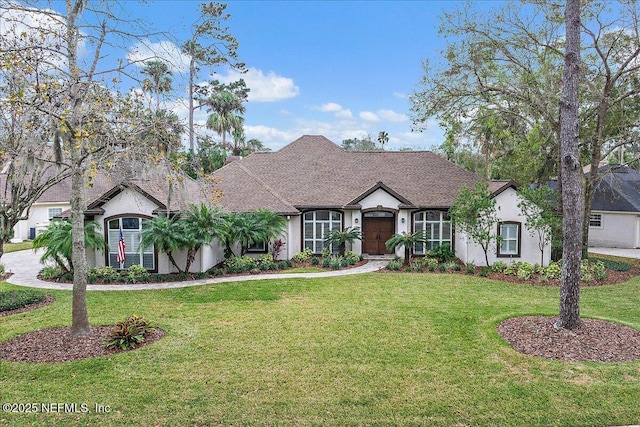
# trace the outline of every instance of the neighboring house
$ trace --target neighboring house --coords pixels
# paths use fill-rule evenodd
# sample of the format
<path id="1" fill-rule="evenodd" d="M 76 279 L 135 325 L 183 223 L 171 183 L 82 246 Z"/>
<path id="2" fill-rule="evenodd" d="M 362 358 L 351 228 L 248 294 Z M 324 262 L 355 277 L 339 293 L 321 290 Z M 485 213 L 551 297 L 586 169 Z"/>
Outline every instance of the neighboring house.
<path id="1" fill-rule="evenodd" d="M 275 152 L 255 153 L 245 158 L 231 162 L 213 174 L 222 193 L 220 205 L 224 210 L 238 212 L 269 208 L 287 217 L 287 229 L 282 241 L 287 242 L 281 257 L 290 258 L 304 248 L 310 248 L 319 255 L 325 246 L 323 238 L 328 231 L 350 227 L 360 227 L 364 235 L 362 242 L 356 241 L 351 249 L 357 254 L 370 255 L 388 254 L 384 243 L 395 233 L 417 230 L 427 230 L 429 237 L 427 244 L 416 248 L 415 254 L 422 254 L 440 244 L 450 243 L 461 261 L 484 265 L 484 253 L 462 233 L 456 233 L 451 224 L 448 211 L 462 187 L 473 187 L 479 177 L 431 152 L 419 151 L 391 152 L 348 152 L 324 137 L 306 135 Z M 532 237 L 525 228 L 525 220 L 518 208 L 518 196 L 513 181 L 490 182 L 490 188 L 496 198 L 500 223 L 496 227 L 496 233 L 501 235 L 501 243 L 491 248 L 489 263 L 499 260 L 516 260 L 539 263 L 541 259 L 537 238 Z M 550 260 L 550 249 L 546 247 L 544 264 Z M 397 255 L 402 256 L 402 250 L 398 249 Z"/>
<path id="2" fill-rule="evenodd" d="M 306 247 L 319 255 L 325 247 L 324 235 L 331 230 L 357 226 L 363 230 L 363 241 L 357 241 L 348 249 L 365 256 L 387 254 L 385 242 L 395 233 L 425 229 L 429 237 L 428 242 L 415 248 L 415 253 L 421 255 L 441 244 L 450 244 L 461 261 L 485 265 L 484 254 L 480 248 L 452 226 L 448 211 L 463 186 L 473 187 L 480 178 L 436 154 L 424 151 L 388 152 L 348 152 L 324 137 L 306 135 L 275 152 L 254 153 L 247 157 L 234 160 L 213 173 L 215 189 L 223 193 L 218 202 L 223 211 L 246 212 L 262 209 L 274 211 L 287 218 L 286 229 L 281 237 L 285 245 L 279 257 L 288 260 Z M 158 172 L 155 176 L 119 183 L 102 176 L 94 179 L 93 187 L 87 188 L 87 219 L 95 220 L 103 228 L 108 245 L 107 252 L 88 253 L 89 265 L 120 267 L 116 261 L 119 235 L 122 228 L 126 246 L 126 266 L 139 263 L 153 272 L 168 273 L 174 271 L 165 254 L 157 253 L 153 248 L 143 249 L 139 244 L 143 222 L 166 211 L 170 200 L 170 213 L 176 213 L 192 204 L 208 201 L 215 191 L 206 183 L 185 179 L 169 199 L 167 177 Z M 500 260 L 539 263 L 541 259 L 537 238 L 531 236 L 525 228 L 525 220 L 518 207 L 519 198 L 513 181 L 492 181 L 489 187 L 497 201 L 499 222 L 496 226 L 496 234 L 501 236 L 501 242 L 492 246 L 489 256 L 490 263 Z M 39 201 L 32 214 L 50 209 L 67 209 L 69 191 L 62 182 Z M 200 250 L 192 267 L 192 272 L 205 270 L 223 261 L 223 248 L 216 241 Z M 266 253 L 268 249 L 266 242 L 250 248 L 250 254 Z M 185 253 L 178 253 L 173 255 L 178 263 L 184 265 Z M 37 228 L 39 218 L 19 228 Z M 547 246 L 543 264 L 549 263 L 550 251 Z M 396 255 L 403 256 L 403 249 L 399 248 Z"/>
<path id="3" fill-rule="evenodd" d="M 634 169 L 627 166 L 615 165 L 608 165 L 598 168 L 599 179 L 595 189 L 589 221 L 589 246 L 628 248 L 640 248 L 640 173 Z"/>

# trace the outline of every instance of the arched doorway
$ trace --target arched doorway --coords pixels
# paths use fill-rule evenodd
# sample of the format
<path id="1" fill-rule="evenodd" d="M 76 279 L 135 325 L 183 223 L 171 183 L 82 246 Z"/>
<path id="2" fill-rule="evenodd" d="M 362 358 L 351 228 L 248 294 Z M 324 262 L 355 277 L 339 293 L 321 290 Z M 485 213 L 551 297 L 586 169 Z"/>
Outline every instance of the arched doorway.
<path id="1" fill-rule="evenodd" d="M 363 213 L 363 253 L 374 255 L 378 255 L 391 253 L 385 248 L 385 242 L 395 233 L 395 217 L 394 213 L 386 211 L 372 211 Z"/>

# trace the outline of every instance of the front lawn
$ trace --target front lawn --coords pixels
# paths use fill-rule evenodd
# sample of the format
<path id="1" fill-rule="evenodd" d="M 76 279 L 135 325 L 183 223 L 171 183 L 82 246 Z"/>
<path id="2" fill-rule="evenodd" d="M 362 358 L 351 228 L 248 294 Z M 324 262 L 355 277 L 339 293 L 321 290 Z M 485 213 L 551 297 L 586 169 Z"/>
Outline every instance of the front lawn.
<path id="1" fill-rule="evenodd" d="M 640 362 L 618 363 L 583 363 L 555 361 L 518 354 L 497 334 L 496 324 L 509 317 L 527 315 L 555 315 L 558 309 L 558 289 L 500 282 L 464 275 L 374 273 L 330 278 L 273 280 L 221 284 L 164 291 L 88 292 L 89 315 L 93 325 L 112 324 L 134 313 L 155 323 L 168 333 L 162 340 L 137 350 L 102 358 L 65 363 L 33 365 L 0 361 L 0 394 L 2 403 L 27 404 L 70 404 L 66 407 L 56 405 L 57 413 L 0 413 L 0 425 L 188 426 L 193 425 L 420 425 L 541 426 L 627 425 L 640 423 Z M 640 277 L 622 285 L 583 288 L 581 302 L 582 316 L 611 320 L 640 329 Z M 44 308 L 0 319 L 0 341 L 40 328 L 69 325 L 72 292 L 51 291 L 57 300 Z M 0 282 L 0 291 L 14 287 Z"/>

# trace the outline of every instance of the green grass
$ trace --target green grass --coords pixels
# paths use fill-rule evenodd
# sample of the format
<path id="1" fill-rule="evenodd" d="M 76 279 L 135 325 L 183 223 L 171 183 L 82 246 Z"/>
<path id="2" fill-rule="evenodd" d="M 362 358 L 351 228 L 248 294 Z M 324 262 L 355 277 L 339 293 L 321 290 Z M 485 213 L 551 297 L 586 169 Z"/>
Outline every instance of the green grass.
<path id="1" fill-rule="evenodd" d="M 311 273 L 324 272 L 328 270 L 318 267 L 314 267 L 310 266 L 308 267 L 295 267 L 288 269 L 280 271 L 281 274 L 304 273 Z"/>
<path id="2" fill-rule="evenodd" d="M 33 248 L 33 244 L 32 241 L 24 241 L 21 243 L 5 243 L 3 247 L 4 251 L 4 253 L 8 253 L 18 251 L 24 250 L 31 249 Z"/>
<path id="3" fill-rule="evenodd" d="M 0 414 L 0 425 L 17 426 L 88 426 L 295 425 L 564 426 L 625 425 L 640 423 L 640 363 L 569 363 L 522 355 L 514 351 L 496 332 L 496 324 L 508 317 L 533 314 L 556 315 L 558 308 L 558 289 L 505 283 L 462 275 L 406 274 L 386 273 L 311 279 L 264 280 L 161 291 L 117 292 L 90 292 L 87 297 L 92 324 L 111 324 L 135 313 L 168 331 L 162 341 L 128 353 L 69 363 L 32 365 L 0 361 L 0 395 L 2 403 L 86 403 L 92 413 Z M 583 316 L 612 320 L 640 329 L 640 277 L 622 285 L 582 289 L 581 306 Z M 40 328 L 69 324 L 72 292 L 52 291 L 57 302 L 41 309 L 0 319 L 0 341 Z M 109 413 L 93 413 L 96 404 L 110 406 Z M 0 282 L 0 290 L 14 287 Z"/>

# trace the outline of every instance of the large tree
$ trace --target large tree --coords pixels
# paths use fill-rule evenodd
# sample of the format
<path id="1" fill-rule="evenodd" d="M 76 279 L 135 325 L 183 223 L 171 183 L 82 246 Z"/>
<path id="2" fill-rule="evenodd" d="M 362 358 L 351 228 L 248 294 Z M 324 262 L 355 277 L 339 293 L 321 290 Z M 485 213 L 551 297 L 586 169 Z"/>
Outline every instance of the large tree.
<path id="1" fill-rule="evenodd" d="M 565 12 L 566 28 L 566 46 L 565 61 L 560 109 L 561 130 L 560 163 L 560 179 L 563 210 L 563 258 L 559 316 L 555 324 L 556 328 L 576 329 L 580 324 L 580 306 L 579 301 L 582 242 L 581 236 L 582 226 L 582 205 L 583 201 L 581 184 L 582 170 L 580 166 L 578 141 L 579 133 L 579 124 L 578 113 L 579 109 L 578 86 L 580 67 L 580 0 L 567 0 Z"/>
<path id="2" fill-rule="evenodd" d="M 230 14 L 226 13 L 226 4 L 215 2 L 200 3 L 200 19 L 192 27 L 191 38 L 182 45 L 182 51 L 190 57 L 189 70 L 188 96 L 189 104 L 188 108 L 189 118 L 188 130 L 189 134 L 189 150 L 193 152 L 196 139 L 194 125 L 194 110 L 202 105 L 195 105 L 196 95 L 204 89 L 206 92 L 206 86 L 199 88 L 196 82 L 201 66 L 212 67 L 220 65 L 228 65 L 240 71 L 245 71 L 245 64 L 238 61 L 238 42 L 225 25 L 230 18 Z"/>
<path id="3" fill-rule="evenodd" d="M 443 63 L 424 62 L 425 71 L 420 87 L 411 97 L 414 126 L 420 130 L 431 117 L 437 117 L 450 135 L 454 146 L 466 145 L 471 147 L 485 158 L 488 175 L 502 177 L 507 173 L 524 185 L 533 180 L 541 183 L 558 174 L 560 130 L 559 110 L 562 73 L 565 49 L 563 3 L 557 0 L 541 0 L 534 2 L 509 2 L 497 10 L 490 11 L 483 15 L 470 3 L 456 12 L 443 14 L 440 32 L 451 41 L 442 55 Z M 583 84 L 579 112 L 581 151 L 581 165 L 590 164 L 594 172 L 599 162 L 618 146 L 636 144 L 640 103 L 640 87 L 638 75 L 640 65 L 639 8 L 637 1 L 623 2 L 587 2 L 581 10 L 581 33 L 585 42 L 581 47 L 580 79 Z M 582 218 L 588 218 L 597 176 L 590 173 L 585 184 L 585 200 Z M 588 221 L 583 221 L 583 244 L 588 241 Z M 515 170 L 512 165 L 527 165 Z"/>
<path id="4" fill-rule="evenodd" d="M 111 2 L 101 2 L 94 5 L 83 0 L 66 0 L 62 11 L 55 11 L 45 2 L 43 8 L 36 7 L 40 2 L 34 2 L 27 5 L 10 2 L 0 3 L 4 18 L 16 26 L 7 34 L 15 40 L 22 40 L 25 33 L 30 41 L 2 50 L 2 63 L 16 63 L 16 50 L 26 57 L 45 56 L 46 69 L 38 77 L 35 92 L 47 90 L 52 93 L 35 100 L 26 100 L 23 106 L 35 109 L 40 120 L 51 124 L 55 130 L 52 147 L 56 163 L 71 177 L 72 262 L 74 270 L 71 331 L 74 336 L 84 336 L 90 333 L 86 301 L 87 269 L 84 234 L 85 211 L 86 207 L 84 191 L 90 180 L 101 169 L 120 164 L 131 165 L 138 154 L 143 154 L 145 158 L 153 157 L 153 151 L 139 143 L 138 136 L 142 126 L 135 96 L 122 95 L 111 85 L 127 64 L 103 65 L 103 46 L 108 45 L 114 47 L 118 39 L 127 38 L 144 31 L 144 24 L 120 19 L 110 8 L 118 5 Z M 87 57 L 83 52 L 91 52 Z"/>
<path id="5" fill-rule="evenodd" d="M 222 137 L 222 145 L 225 150 L 229 150 L 229 147 L 226 141 L 227 134 L 232 134 L 238 131 L 243 138 L 243 129 L 244 119 L 242 115 L 246 110 L 244 104 L 247 100 L 249 91 L 243 79 L 229 84 L 224 84 L 217 81 L 212 81 L 208 89 L 208 97 L 200 101 L 202 106 L 204 104 L 211 113 L 207 120 L 207 127 L 215 131 Z M 239 155 L 240 147 L 239 143 L 241 138 L 234 138 L 234 144 L 230 150 L 235 155 Z"/>

